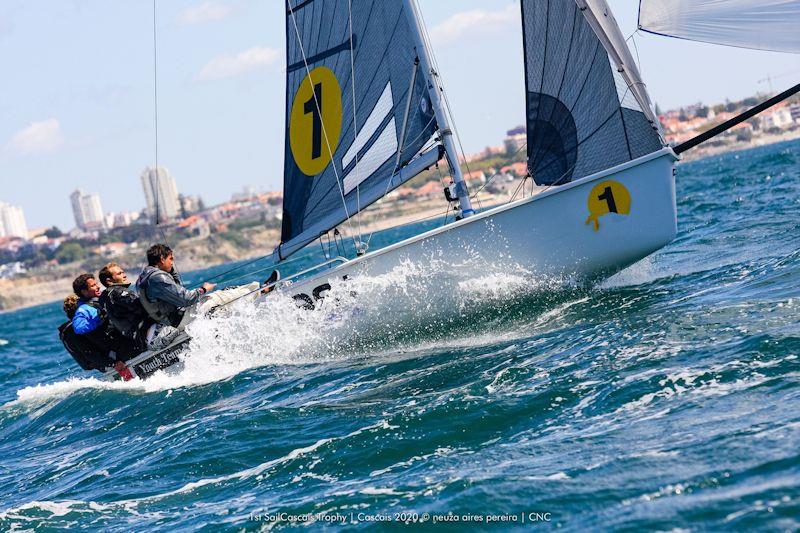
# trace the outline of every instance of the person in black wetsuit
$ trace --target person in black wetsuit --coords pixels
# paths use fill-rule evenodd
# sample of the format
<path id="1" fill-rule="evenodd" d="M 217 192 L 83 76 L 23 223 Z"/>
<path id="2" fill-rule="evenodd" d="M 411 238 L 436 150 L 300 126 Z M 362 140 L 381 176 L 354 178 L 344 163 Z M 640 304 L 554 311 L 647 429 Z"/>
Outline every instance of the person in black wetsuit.
<path id="1" fill-rule="evenodd" d="M 77 295 L 71 294 L 64 299 L 63 309 L 69 320 L 59 326 L 59 337 L 67 351 L 84 370 L 97 370 L 101 372 L 115 365 L 115 361 L 111 354 L 109 343 L 99 334 L 77 334 L 72 326 L 72 321 L 81 302 Z"/>
<path id="2" fill-rule="evenodd" d="M 70 320 L 59 327 L 59 336 L 65 348 L 84 370 L 97 370 L 103 372 L 110 368 L 120 371 L 125 369 L 124 362 L 144 351 L 143 345 L 134 338 L 127 337 L 112 326 L 97 297 L 100 293 L 99 286 L 91 274 L 81 274 L 73 283 L 74 294 L 67 297 L 64 301 L 64 310 Z"/>
<path id="3" fill-rule="evenodd" d="M 101 283 L 106 289 L 99 298 L 100 307 L 113 329 L 121 335 L 116 351 L 126 360 L 133 356 L 146 350 L 146 340 L 147 330 L 154 322 L 149 316 L 141 303 L 138 293 L 130 288 L 130 283 L 124 270 L 118 263 L 107 263 L 100 271 L 98 277 Z"/>

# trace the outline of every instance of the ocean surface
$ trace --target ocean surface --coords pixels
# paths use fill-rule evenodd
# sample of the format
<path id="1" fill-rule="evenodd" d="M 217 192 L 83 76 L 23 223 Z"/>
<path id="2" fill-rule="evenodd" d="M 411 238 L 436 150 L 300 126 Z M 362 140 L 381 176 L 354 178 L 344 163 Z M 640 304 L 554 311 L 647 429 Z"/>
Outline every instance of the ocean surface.
<path id="1" fill-rule="evenodd" d="M 165 529 L 232 530 L 342 524 L 359 527 L 449 519 L 451 529 L 500 520 L 517 527 L 588 529 L 799 530 L 800 518 L 800 142 L 796 141 L 680 164 L 677 179 L 679 235 L 671 245 L 592 289 L 565 283 L 521 284 L 519 273 L 495 272 L 480 280 L 458 328 L 419 324 L 396 335 L 377 335 L 360 343 L 329 326 L 330 316 L 300 310 L 281 297 L 192 324 L 195 337 L 181 367 L 143 382 L 105 383 L 81 371 L 61 348 L 55 329 L 64 320 L 58 303 L 0 315 L 0 530 L 88 528 L 110 531 Z M 379 306 L 394 289 L 414 293 L 425 273 L 411 267 L 372 281 L 363 294 Z M 244 265 L 244 279 L 221 276 L 228 284 L 267 277 L 259 262 Z M 420 231 L 409 227 L 377 236 L 374 245 Z M 192 283 L 229 270 L 229 265 L 187 276 Z M 425 306 L 425 290 L 417 290 L 420 307 Z"/>

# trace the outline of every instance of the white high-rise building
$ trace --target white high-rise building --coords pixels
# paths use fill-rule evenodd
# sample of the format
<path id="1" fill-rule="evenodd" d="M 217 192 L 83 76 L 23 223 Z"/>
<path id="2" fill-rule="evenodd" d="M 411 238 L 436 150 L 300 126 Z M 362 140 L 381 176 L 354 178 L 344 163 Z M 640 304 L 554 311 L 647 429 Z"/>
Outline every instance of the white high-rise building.
<path id="1" fill-rule="evenodd" d="M 83 230 L 92 229 L 99 229 L 105 226 L 104 216 L 98 193 L 86 193 L 80 189 L 76 189 L 70 196 L 74 216 L 77 227 Z"/>
<path id="2" fill-rule="evenodd" d="M 146 200 L 148 214 L 151 219 L 158 222 L 164 222 L 178 217 L 180 213 L 180 205 L 177 187 L 174 179 L 166 168 L 162 167 L 153 168 L 148 166 L 141 175 L 141 180 Z"/>
<path id="3" fill-rule="evenodd" d="M 28 238 L 28 232 L 24 214 L 21 207 L 0 202 L 0 237 L 11 237 L 15 236 L 27 240 Z"/>

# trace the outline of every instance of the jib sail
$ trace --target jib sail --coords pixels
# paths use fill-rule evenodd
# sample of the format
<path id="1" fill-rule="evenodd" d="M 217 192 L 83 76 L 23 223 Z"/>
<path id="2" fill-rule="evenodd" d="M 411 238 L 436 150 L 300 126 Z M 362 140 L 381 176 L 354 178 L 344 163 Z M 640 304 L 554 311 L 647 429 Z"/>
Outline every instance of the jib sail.
<path id="1" fill-rule="evenodd" d="M 800 0 L 641 0 L 639 14 L 639 28 L 652 33 L 704 42 L 757 49 L 800 53 Z"/>
<path id="2" fill-rule="evenodd" d="M 526 91 L 527 152 L 528 170 L 536 183 L 542 185 L 563 184 L 658 150 L 663 146 L 658 122 L 638 71 L 616 22 L 604 0 L 522 0 L 522 13 Z"/>
<path id="3" fill-rule="evenodd" d="M 286 6 L 287 62 L 285 167 L 282 236 L 277 252 L 284 258 L 352 216 L 438 160 L 441 154 L 438 146 L 419 154 L 438 128 L 427 92 L 427 75 L 419 69 L 405 2 L 377 0 L 287 0 Z"/>

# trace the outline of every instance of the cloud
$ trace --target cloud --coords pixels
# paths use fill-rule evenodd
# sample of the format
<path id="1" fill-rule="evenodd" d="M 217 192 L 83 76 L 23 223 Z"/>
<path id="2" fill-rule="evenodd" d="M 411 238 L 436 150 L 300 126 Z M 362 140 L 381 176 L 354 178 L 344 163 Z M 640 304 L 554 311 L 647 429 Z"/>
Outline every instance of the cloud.
<path id="1" fill-rule="evenodd" d="M 476 36 L 494 34 L 511 29 L 514 24 L 519 24 L 520 13 L 519 6 L 515 3 L 511 3 L 504 8 L 496 11 L 490 11 L 479 9 L 456 13 L 431 29 L 431 37 L 439 46 L 453 44 L 465 38 L 472 38 Z"/>
<path id="2" fill-rule="evenodd" d="M 233 11 L 230 6 L 210 1 L 206 1 L 197 6 L 184 9 L 178 16 L 178 23 L 182 25 L 189 25 L 200 24 L 224 19 Z"/>
<path id="3" fill-rule="evenodd" d="M 254 47 L 235 55 L 222 55 L 218 56 L 213 59 L 203 67 L 197 77 L 198 80 L 206 81 L 236 77 L 241 75 L 275 63 L 279 58 L 279 51 L 274 49 L 263 47 Z"/>
<path id="4" fill-rule="evenodd" d="M 7 150 L 23 155 L 30 155 L 53 152 L 63 145 L 64 140 L 61 132 L 59 120 L 55 119 L 50 119 L 42 121 L 30 123 L 27 127 L 16 133 L 6 147 Z"/>

